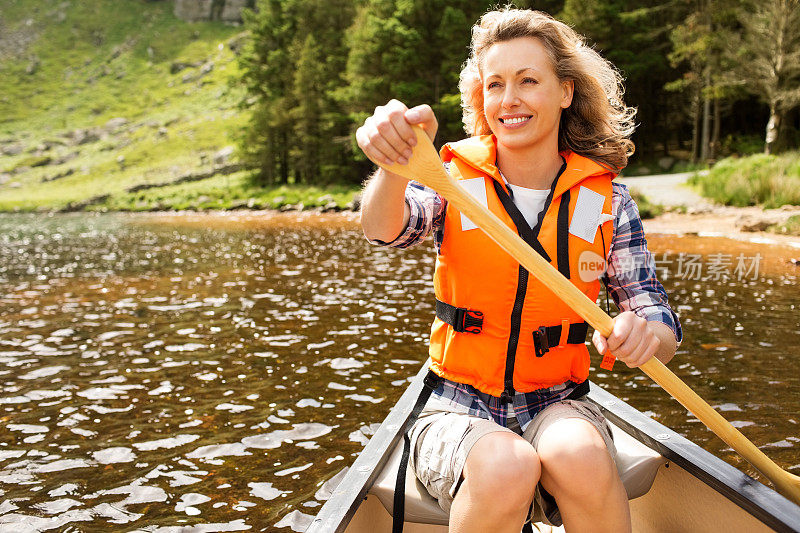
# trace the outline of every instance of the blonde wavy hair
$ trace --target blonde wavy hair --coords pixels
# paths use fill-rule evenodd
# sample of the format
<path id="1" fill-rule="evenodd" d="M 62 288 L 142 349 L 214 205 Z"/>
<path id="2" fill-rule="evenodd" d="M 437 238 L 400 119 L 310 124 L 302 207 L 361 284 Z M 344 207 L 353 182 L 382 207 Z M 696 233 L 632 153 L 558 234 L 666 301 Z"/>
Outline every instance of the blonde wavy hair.
<path id="1" fill-rule="evenodd" d="M 483 90 L 481 67 L 486 52 L 493 44 L 523 37 L 538 38 L 546 50 L 558 79 L 562 81 L 574 81 L 574 91 L 571 105 L 562 111 L 559 128 L 558 143 L 560 151 L 569 150 L 585 156 L 616 172 L 623 169 L 634 150 L 634 143 L 627 138 L 633 133 L 635 109 L 625 105 L 623 98 L 624 89 L 621 75 L 614 66 L 586 44 L 583 38 L 567 25 L 542 12 L 505 7 L 485 14 L 472 29 L 470 54 L 461 71 L 459 83 L 466 132 L 470 135 L 483 135 L 492 133 L 484 113 Z"/>

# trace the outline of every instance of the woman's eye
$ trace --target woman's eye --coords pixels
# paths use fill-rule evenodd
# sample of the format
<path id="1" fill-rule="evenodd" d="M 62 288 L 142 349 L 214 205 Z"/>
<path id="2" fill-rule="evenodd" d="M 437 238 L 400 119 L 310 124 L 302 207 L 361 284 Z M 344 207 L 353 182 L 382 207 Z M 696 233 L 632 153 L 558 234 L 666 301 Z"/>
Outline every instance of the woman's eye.
<path id="1" fill-rule="evenodd" d="M 538 82 L 536 79 L 532 78 L 524 78 L 522 83 L 526 83 L 537 84 Z"/>
<path id="2" fill-rule="evenodd" d="M 500 86 L 500 83 L 498 82 L 490 82 L 487 87 L 488 89 L 492 89 Z"/>

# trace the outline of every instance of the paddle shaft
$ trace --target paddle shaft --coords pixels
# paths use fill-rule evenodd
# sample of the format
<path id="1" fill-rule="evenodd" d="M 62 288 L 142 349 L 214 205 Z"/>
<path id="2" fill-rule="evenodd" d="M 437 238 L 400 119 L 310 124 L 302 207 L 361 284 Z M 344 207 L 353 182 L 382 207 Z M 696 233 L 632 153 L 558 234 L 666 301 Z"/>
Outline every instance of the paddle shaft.
<path id="1" fill-rule="evenodd" d="M 466 216 L 533 275 L 605 337 L 611 336 L 613 319 L 599 307 L 549 263 L 538 254 L 517 234 L 460 186 L 444 169 L 438 154 L 424 131 L 414 126 L 418 141 L 408 165 L 393 164 L 383 167 L 388 171 L 419 182 L 434 189 L 454 207 Z M 769 458 L 662 363 L 654 357 L 639 367 L 644 372 L 762 474 L 773 483 L 779 492 L 796 503 L 800 505 L 800 478 L 782 469 Z"/>

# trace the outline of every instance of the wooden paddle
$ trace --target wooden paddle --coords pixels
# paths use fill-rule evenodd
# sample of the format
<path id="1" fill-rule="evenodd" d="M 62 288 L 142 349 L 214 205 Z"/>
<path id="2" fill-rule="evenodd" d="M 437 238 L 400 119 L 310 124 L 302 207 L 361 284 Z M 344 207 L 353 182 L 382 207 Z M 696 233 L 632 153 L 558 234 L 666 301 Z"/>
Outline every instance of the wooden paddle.
<path id="1" fill-rule="evenodd" d="M 533 275 L 543 282 L 560 298 L 571 307 L 593 327 L 607 338 L 612 332 L 612 318 L 585 295 L 557 270 L 525 243 L 523 239 L 503 223 L 500 219 L 479 203 L 446 172 L 431 141 L 421 128 L 413 125 L 418 141 L 408 165 L 392 164 L 383 167 L 388 171 L 416 181 L 434 189 L 456 208 L 473 222 Z M 779 492 L 796 503 L 800 505 L 800 477 L 783 470 L 657 359 L 653 357 L 639 368 L 686 408 L 711 430 L 774 484 Z"/>

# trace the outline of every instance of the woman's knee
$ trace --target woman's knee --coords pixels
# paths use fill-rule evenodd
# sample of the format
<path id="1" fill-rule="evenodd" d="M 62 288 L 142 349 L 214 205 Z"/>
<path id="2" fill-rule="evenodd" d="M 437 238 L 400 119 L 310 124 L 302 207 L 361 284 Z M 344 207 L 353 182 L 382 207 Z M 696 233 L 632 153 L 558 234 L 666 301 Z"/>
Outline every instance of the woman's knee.
<path id="1" fill-rule="evenodd" d="M 490 498 L 502 496 L 501 500 L 512 507 L 525 506 L 529 505 L 541 474 L 541 465 L 536 452 L 530 444 L 515 434 L 503 432 L 488 433 L 478 440 L 469 453 L 463 473 L 465 480 L 469 485 L 472 493 Z"/>
<path id="2" fill-rule="evenodd" d="M 560 420 L 546 429 L 540 438 L 537 449 L 542 467 L 542 481 L 546 489 L 565 490 L 572 492 L 591 492 L 610 487 L 618 478 L 615 464 L 601 435 L 588 421 L 576 418 Z"/>

